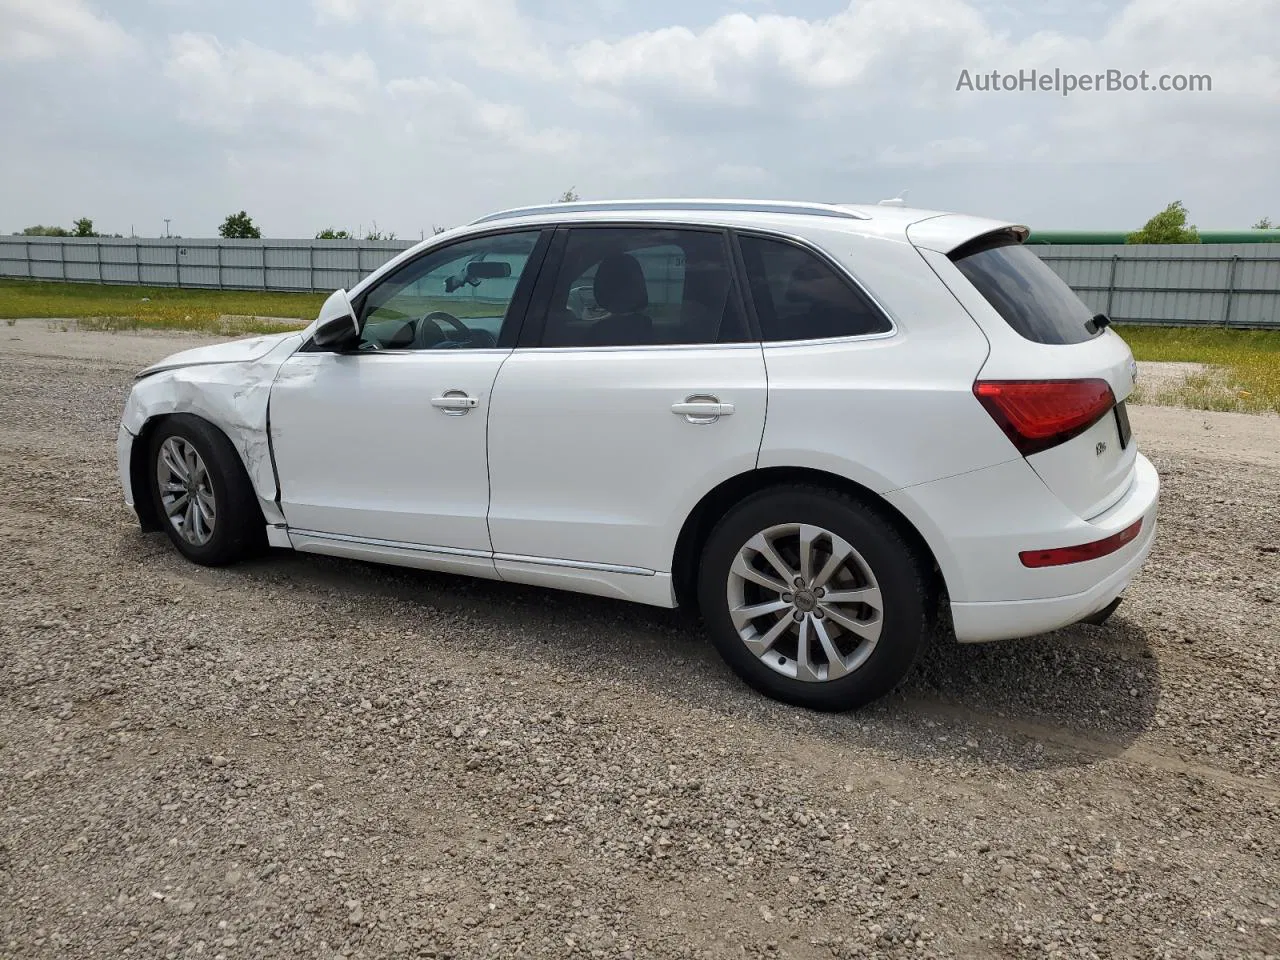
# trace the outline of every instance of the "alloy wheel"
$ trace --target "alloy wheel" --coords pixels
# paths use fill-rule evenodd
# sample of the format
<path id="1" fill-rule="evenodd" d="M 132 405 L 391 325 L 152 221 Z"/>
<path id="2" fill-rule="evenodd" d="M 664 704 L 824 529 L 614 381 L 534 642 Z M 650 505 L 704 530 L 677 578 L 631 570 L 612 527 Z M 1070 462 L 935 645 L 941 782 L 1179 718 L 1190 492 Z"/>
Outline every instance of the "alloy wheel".
<path id="1" fill-rule="evenodd" d="M 818 525 L 793 523 L 770 526 L 747 541 L 735 557 L 727 580 L 727 599 L 732 622 L 745 646 L 769 668 L 789 678 L 809 682 L 830 682 L 853 673 L 866 662 L 880 639 L 883 620 L 883 601 L 879 585 L 868 563 L 850 543 Z"/>
<path id="2" fill-rule="evenodd" d="M 217 516 L 216 501 L 211 479 L 204 461 L 194 445 L 181 436 L 171 436 L 162 443 L 156 459 L 157 482 L 162 508 L 173 527 L 186 542 L 196 546 L 206 545 L 213 536 Z"/>

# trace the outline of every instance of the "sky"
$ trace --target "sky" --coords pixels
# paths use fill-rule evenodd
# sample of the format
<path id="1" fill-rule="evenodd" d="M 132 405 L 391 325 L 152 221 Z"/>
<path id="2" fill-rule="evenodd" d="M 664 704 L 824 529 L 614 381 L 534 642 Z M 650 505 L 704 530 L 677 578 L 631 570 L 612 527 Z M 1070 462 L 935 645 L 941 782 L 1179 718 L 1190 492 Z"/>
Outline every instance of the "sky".
<path id="1" fill-rule="evenodd" d="M 110 0 L 0 0 L 0 119 L 8 148 L 0 152 L 0 232 L 91 217 L 100 231 L 156 235 L 213 236 L 226 214 L 245 209 L 268 237 L 309 237 L 325 227 L 417 237 L 507 207 L 554 201 L 570 187 L 584 199 L 703 196 L 872 202 L 905 194 L 911 205 L 1009 219 L 1040 229 L 1133 229 L 1171 201 L 1182 200 L 1201 229 L 1247 228 L 1263 215 L 1280 222 L 1280 0 L 786 0 Z M 1209 75 L 1209 91 L 979 91 L 981 75 L 1091 74 Z"/>

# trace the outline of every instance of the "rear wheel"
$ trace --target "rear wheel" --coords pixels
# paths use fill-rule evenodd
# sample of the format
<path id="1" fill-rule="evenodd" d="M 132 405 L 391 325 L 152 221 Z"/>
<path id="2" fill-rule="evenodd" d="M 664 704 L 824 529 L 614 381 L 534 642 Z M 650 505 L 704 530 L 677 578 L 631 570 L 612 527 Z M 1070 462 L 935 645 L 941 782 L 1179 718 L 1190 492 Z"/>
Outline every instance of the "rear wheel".
<path id="1" fill-rule="evenodd" d="M 753 687 L 778 700 L 822 710 L 851 710 L 889 692 L 908 672 L 927 635 L 928 582 L 923 564 L 892 524 L 860 501 L 822 488 L 797 486 L 762 491 L 729 512 L 713 531 L 705 546 L 699 577 L 699 602 L 713 642 L 728 664 Z"/>
<path id="2" fill-rule="evenodd" d="M 260 552 L 265 545 L 265 525 L 251 484 L 237 453 L 226 436 L 203 419 L 182 413 L 168 418 L 153 431 L 150 444 L 151 488 L 156 514 L 168 536 L 182 554 L 198 564 L 213 566 L 228 564 Z"/>

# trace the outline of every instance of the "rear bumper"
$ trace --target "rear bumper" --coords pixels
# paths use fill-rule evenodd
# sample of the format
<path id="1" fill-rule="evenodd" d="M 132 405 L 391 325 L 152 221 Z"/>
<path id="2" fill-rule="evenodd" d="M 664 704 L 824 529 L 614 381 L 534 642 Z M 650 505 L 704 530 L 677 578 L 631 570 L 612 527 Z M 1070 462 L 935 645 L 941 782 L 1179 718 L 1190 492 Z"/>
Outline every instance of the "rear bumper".
<path id="1" fill-rule="evenodd" d="M 1108 573 L 1091 589 L 1068 596 L 1019 601 L 969 602 L 952 603 L 951 610 L 957 639 L 962 642 L 982 642 L 1031 636 L 1074 624 L 1103 609 L 1123 593 L 1146 559 L 1154 543 L 1157 522 L 1153 506 L 1150 518 L 1144 520 L 1142 535 L 1119 554 L 1126 555 L 1119 567 Z M 1102 566 L 1113 556 L 1085 562 Z"/>
<path id="2" fill-rule="evenodd" d="M 933 550 L 947 584 L 957 640 L 975 642 L 1030 636 L 1070 625 L 1102 609 L 1123 592 L 1151 551 L 1157 528 L 1159 478 L 1151 463 L 1138 453 L 1129 487 L 1118 501 L 1100 515 L 1086 521 L 1065 506 L 1021 460 L 970 474 L 892 493 L 887 498 L 915 523 Z M 1021 565 L 1019 552 L 1091 543 L 1115 535 L 1141 518 L 1141 534 L 1114 553 L 1088 561 L 1033 569 Z"/>

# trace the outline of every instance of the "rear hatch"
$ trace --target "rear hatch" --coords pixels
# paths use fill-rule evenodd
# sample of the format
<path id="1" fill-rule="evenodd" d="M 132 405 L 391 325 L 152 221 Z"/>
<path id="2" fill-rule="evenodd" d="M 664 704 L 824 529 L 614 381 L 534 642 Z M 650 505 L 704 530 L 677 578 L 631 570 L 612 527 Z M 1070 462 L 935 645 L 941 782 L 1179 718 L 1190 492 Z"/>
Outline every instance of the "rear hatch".
<path id="1" fill-rule="evenodd" d="M 970 312 L 990 342 L 991 350 L 974 386 L 974 394 L 1048 487 L 1081 517 L 1090 520 L 1122 498 L 1133 480 L 1136 456 L 1125 402 L 1133 390 L 1137 367 L 1127 344 L 1023 243 L 1026 229 L 1003 226 L 946 249 L 944 259 L 922 248 L 921 252 Z"/>

